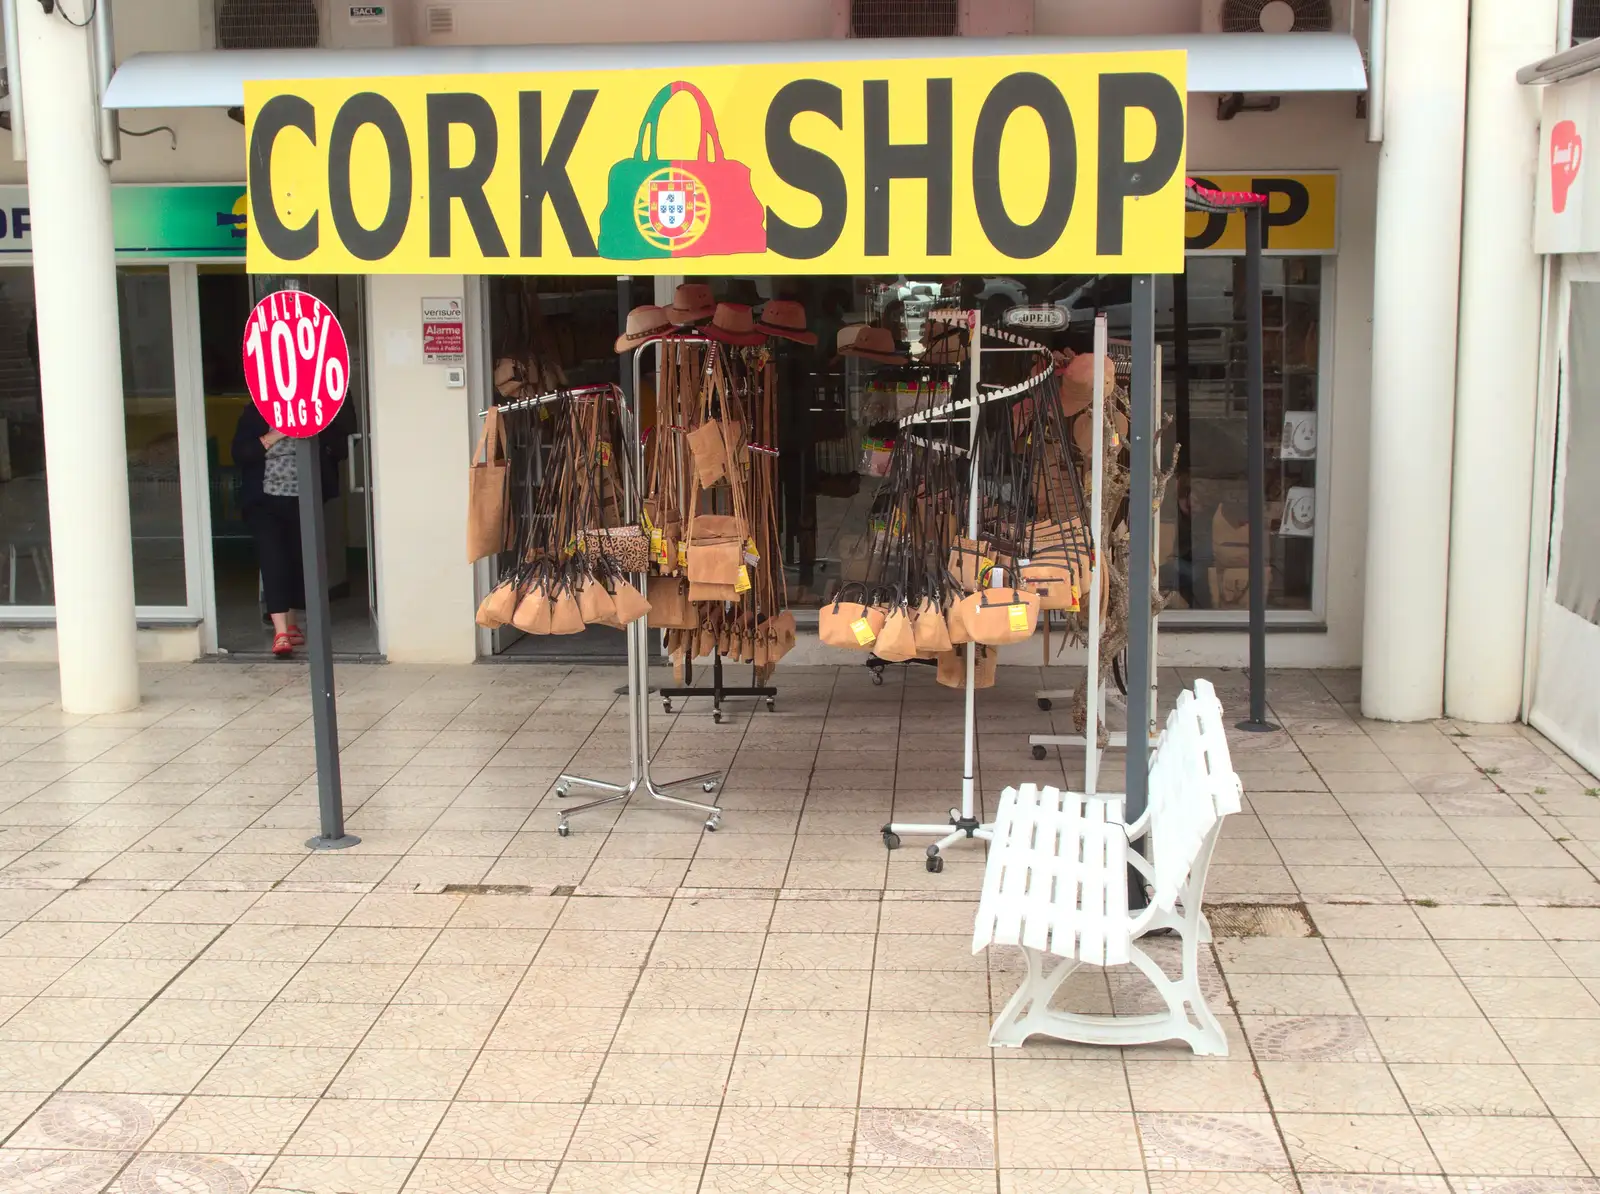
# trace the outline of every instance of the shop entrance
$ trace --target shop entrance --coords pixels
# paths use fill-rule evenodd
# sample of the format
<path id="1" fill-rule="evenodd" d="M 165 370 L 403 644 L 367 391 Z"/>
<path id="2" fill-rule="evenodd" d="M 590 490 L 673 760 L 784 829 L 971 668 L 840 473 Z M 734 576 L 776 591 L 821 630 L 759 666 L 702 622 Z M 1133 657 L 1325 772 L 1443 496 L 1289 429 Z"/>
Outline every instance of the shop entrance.
<path id="1" fill-rule="evenodd" d="M 239 267 L 200 267 L 198 277 L 199 317 L 215 597 L 216 646 L 221 653 L 250 657 L 269 655 L 272 637 L 263 601 L 260 554 L 246 511 L 245 477 L 232 449 L 241 416 L 251 405 L 243 373 L 238 335 L 259 293 L 284 285 L 281 279 L 251 278 Z M 337 463 L 337 482 L 327 503 L 327 561 L 334 651 L 354 658 L 378 654 L 376 574 L 372 546 L 371 469 L 362 277 L 309 276 L 295 280 L 298 287 L 316 295 L 335 310 L 350 342 L 352 375 L 344 409 L 324 437 L 329 440 L 328 453 Z"/>
<path id="2" fill-rule="evenodd" d="M 615 342 L 629 308 L 654 302 L 655 284 L 652 278 L 530 277 L 482 278 L 481 307 L 486 312 L 481 375 L 485 379 L 477 409 L 506 401 L 524 385 L 543 392 L 619 380 L 631 391 L 632 376 L 623 377 Z M 574 636 L 526 635 L 509 624 L 485 633 L 490 655 L 508 658 L 619 660 L 626 657 L 626 637 L 603 627 L 591 627 Z M 531 442 L 514 444 L 514 458 L 531 462 L 532 473 L 512 478 L 513 502 L 529 502 L 539 483 L 549 447 L 540 421 L 531 419 L 514 422 L 510 433 Z M 480 582 L 486 593 L 514 563 L 513 552 L 485 562 L 489 570 Z M 648 430 L 653 425 L 653 399 L 648 380 L 639 402 L 640 426 Z"/>
<path id="3" fill-rule="evenodd" d="M 1555 460 L 1548 565 L 1537 600 L 1538 647 L 1529 721 L 1590 771 L 1600 771 L 1600 709 L 1594 699 L 1596 675 L 1600 675 L 1600 472 L 1592 464 L 1600 450 L 1600 274 L 1569 265 L 1558 359 L 1558 391 L 1555 434 Z"/>

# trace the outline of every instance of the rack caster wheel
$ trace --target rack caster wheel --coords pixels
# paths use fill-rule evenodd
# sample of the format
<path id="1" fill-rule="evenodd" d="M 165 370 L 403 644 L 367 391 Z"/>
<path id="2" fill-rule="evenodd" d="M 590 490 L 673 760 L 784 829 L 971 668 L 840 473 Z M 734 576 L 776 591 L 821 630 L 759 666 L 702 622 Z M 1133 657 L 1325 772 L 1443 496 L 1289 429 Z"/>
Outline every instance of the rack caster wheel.
<path id="1" fill-rule="evenodd" d="M 930 852 L 925 864 L 926 870 L 930 873 L 941 873 L 944 868 L 944 860 L 941 854 Z M 930 847 L 930 851 L 936 850 L 936 847 Z"/>
<path id="2" fill-rule="evenodd" d="M 723 720 L 722 711 L 719 709 L 713 711 L 712 717 L 715 724 L 721 724 Z"/>
<path id="3" fill-rule="evenodd" d="M 669 714 L 673 713 L 673 707 L 670 699 L 664 699 L 662 703 L 663 712 Z"/>
<path id="4" fill-rule="evenodd" d="M 1042 697 L 1037 699 L 1038 708 L 1042 711 L 1049 712 L 1053 707 L 1053 701 L 1049 698 Z"/>
<path id="5" fill-rule="evenodd" d="M 1047 750 L 1045 746 L 1036 744 L 1032 748 L 1032 758 L 1041 762 L 1047 758 Z"/>
<path id="6" fill-rule="evenodd" d="M 775 711 L 775 698 L 769 696 L 766 700 L 766 706 L 769 712 Z"/>
<path id="7" fill-rule="evenodd" d="M 701 785 L 702 792 L 709 794 L 715 791 L 718 785 L 716 781 L 707 781 Z"/>
<path id="8" fill-rule="evenodd" d="M 877 686 L 882 686 L 884 682 L 883 670 L 880 667 L 873 669 L 873 683 Z"/>
<path id="9" fill-rule="evenodd" d="M 570 794 L 569 788 L 565 785 L 558 785 L 555 790 L 555 795 L 559 798 L 567 798 Z"/>
<path id="10" fill-rule="evenodd" d="M 716 832 L 720 825 L 720 818 L 717 816 L 711 816 L 705 823 L 705 829 L 709 832 Z"/>
<path id="11" fill-rule="evenodd" d="M 882 834 L 883 844 L 887 850 L 895 850 L 900 848 L 902 844 L 901 838 L 891 830 L 885 829 Z"/>
<path id="12" fill-rule="evenodd" d="M 565 838 L 570 835 L 570 826 L 564 821 L 557 825 L 557 832 L 559 836 Z"/>

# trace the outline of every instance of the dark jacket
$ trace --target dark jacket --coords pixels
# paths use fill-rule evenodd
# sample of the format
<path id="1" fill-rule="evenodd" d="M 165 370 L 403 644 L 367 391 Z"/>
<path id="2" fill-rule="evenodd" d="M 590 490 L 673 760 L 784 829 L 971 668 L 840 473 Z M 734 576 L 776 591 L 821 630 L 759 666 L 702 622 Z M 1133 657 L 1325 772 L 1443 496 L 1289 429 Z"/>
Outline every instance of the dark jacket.
<path id="1" fill-rule="evenodd" d="M 237 423 L 232 444 L 233 461 L 240 472 L 239 504 L 241 509 L 247 509 L 265 498 L 263 486 L 266 451 L 260 439 L 272 429 L 253 403 L 245 407 Z M 340 494 L 340 464 L 348 455 L 348 436 L 354 432 L 356 424 L 351 407 L 346 402 L 325 431 L 317 437 L 321 460 L 324 501 Z"/>

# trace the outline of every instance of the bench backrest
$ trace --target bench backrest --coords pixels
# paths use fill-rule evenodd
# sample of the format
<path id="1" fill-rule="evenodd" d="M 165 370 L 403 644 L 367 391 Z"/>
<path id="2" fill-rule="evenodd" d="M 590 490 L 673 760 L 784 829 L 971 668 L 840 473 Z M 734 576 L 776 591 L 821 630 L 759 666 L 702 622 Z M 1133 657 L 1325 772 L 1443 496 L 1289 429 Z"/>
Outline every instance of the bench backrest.
<path id="1" fill-rule="evenodd" d="M 1149 782 L 1150 827 L 1155 903 L 1165 909 L 1172 909 L 1209 833 L 1221 817 L 1241 810 L 1241 783 L 1232 768 L 1221 705 L 1210 682 L 1196 679 L 1194 690 L 1181 692 L 1151 759 Z"/>
<path id="2" fill-rule="evenodd" d="M 1116 801 L 1087 799 L 1080 793 L 1027 784 L 1003 792 L 975 927 L 974 953 L 991 943 L 1025 946 L 1102 965 L 1128 962 L 1128 892 L 1125 827 L 1106 813 L 1121 808 Z"/>

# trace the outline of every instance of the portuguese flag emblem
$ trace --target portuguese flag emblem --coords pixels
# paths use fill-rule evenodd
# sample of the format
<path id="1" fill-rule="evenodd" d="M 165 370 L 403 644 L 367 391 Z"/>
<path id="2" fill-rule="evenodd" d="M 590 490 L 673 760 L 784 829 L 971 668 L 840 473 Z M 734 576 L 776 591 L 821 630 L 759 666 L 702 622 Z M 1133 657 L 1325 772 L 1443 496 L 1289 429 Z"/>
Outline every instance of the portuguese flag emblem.
<path id="1" fill-rule="evenodd" d="M 766 252 L 765 209 L 754 193 L 749 166 L 725 157 L 711 106 L 699 89 L 681 80 L 664 87 L 653 99 L 642 121 L 634 154 L 613 166 L 609 174 L 607 203 L 601 217 L 598 250 L 604 258 L 620 260 L 711 256 Z M 657 138 L 661 114 L 668 101 L 676 94 L 689 94 L 696 101 L 700 116 L 699 156 L 693 160 L 667 161 L 658 156 Z"/>

